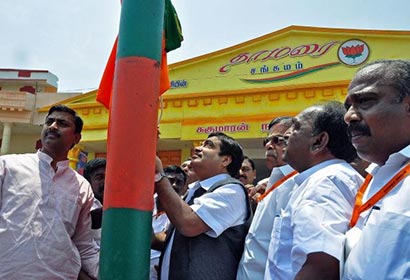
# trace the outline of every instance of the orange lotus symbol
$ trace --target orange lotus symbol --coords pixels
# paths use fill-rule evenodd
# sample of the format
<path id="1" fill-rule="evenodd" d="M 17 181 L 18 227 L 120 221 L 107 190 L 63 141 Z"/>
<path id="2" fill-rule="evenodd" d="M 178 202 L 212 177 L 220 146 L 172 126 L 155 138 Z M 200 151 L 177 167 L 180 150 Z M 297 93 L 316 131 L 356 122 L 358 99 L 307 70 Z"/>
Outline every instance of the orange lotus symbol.
<path id="1" fill-rule="evenodd" d="M 355 62 L 355 59 L 358 57 L 362 56 L 362 54 L 364 50 L 364 44 L 358 44 L 355 46 L 350 46 L 342 47 L 342 50 L 345 56 L 353 59 L 353 62 Z"/>

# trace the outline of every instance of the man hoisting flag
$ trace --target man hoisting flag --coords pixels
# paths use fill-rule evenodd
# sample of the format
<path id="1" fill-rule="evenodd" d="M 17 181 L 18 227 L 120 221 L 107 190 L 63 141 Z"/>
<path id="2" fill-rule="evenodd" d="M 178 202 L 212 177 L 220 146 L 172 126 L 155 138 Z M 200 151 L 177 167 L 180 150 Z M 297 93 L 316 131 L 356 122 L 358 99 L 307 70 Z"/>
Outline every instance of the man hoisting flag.
<path id="1" fill-rule="evenodd" d="M 158 108 L 158 97 L 170 87 L 166 57 L 166 52 L 178 48 L 182 40 L 181 28 L 175 11 L 170 0 L 122 0 L 120 29 L 101 81 L 96 99 L 110 109 L 107 143 L 107 160 L 105 184 L 103 226 L 101 240 L 99 279 L 149 279 L 151 233 L 152 229 L 151 222 L 152 217 Z"/>

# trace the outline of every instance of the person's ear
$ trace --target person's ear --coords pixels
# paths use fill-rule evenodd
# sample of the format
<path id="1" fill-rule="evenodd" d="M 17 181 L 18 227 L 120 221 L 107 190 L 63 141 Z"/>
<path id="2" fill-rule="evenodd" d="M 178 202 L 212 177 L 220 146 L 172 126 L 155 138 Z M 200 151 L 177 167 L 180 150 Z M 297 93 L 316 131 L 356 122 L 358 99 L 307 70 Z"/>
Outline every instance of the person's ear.
<path id="1" fill-rule="evenodd" d="M 230 156 L 223 156 L 222 163 L 223 167 L 227 168 L 226 167 L 232 162 L 232 157 Z"/>
<path id="2" fill-rule="evenodd" d="M 313 142 L 311 146 L 311 151 L 316 153 L 321 151 L 325 148 L 326 148 L 329 141 L 329 136 L 327 132 L 323 132 L 313 137 Z"/>
<path id="3" fill-rule="evenodd" d="M 405 109 L 407 114 L 410 115 L 410 96 L 406 96 L 403 101 L 405 105 Z"/>
<path id="4" fill-rule="evenodd" d="M 81 134 L 79 133 L 77 133 L 75 137 L 75 144 L 78 144 L 80 142 L 81 138 Z"/>
<path id="5" fill-rule="evenodd" d="M 70 148 L 71 149 L 77 144 L 79 143 L 81 139 L 81 135 L 80 133 L 76 133 L 75 136 L 74 142 Z"/>

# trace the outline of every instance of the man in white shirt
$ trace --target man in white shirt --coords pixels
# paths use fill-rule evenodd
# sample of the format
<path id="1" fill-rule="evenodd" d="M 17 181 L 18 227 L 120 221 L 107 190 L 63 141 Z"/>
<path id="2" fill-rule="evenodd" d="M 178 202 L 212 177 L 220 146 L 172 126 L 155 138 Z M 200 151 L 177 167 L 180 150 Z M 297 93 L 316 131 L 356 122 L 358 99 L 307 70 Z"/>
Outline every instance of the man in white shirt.
<path id="1" fill-rule="evenodd" d="M 264 141 L 267 160 L 273 169 L 269 181 L 274 182 L 268 186 L 265 194 L 259 197 L 255 213 L 248 233 L 245 240 L 244 250 L 238 270 L 237 279 L 264 279 L 265 267 L 268 255 L 268 248 L 274 219 L 287 204 L 293 184 L 292 180 L 286 181 L 271 192 L 270 187 L 279 180 L 293 171 L 293 169 L 283 161 L 283 150 L 285 143 L 283 136 L 285 132 L 292 124 L 292 117 L 278 117 L 271 122 L 268 136 Z"/>
<path id="2" fill-rule="evenodd" d="M 98 268 L 99 250 L 92 238 L 90 212 L 94 197 L 91 187 L 87 180 L 70 168 L 67 156 L 70 149 L 80 141 L 83 122 L 75 111 L 63 105 L 57 105 L 50 108 L 43 127 L 41 135 L 42 148 L 36 154 L 6 155 L 0 157 L 0 279 L 77 279 L 81 266 L 86 273 L 94 278 L 98 277 Z"/>
<path id="3" fill-rule="evenodd" d="M 356 207 L 351 222 L 352 227 L 347 234 L 346 254 L 348 254 L 345 264 L 343 279 L 410 279 L 410 205 L 409 201 L 410 195 L 410 163 L 410 60 L 381 60 L 366 65 L 357 72 L 349 86 L 345 104 L 348 109 L 344 119 L 348 124 L 353 144 L 356 148 L 360 157 L 372 163 L 367 170 L 372 176 L 371 180 L 364 185 L 361 191 L 363 198 L 357 197 L 357 204 L 361 207 Z"/>
<path id="4" fill-rule="evenodd" d="M 244 239 L 248 229 L 246 223 L 250 216 L 250 207 L 246 190 L 241 182 L 232 178 L 239 176 L 239 169 L 243 160 L 243 152 L 238 142 L 223 133 L 211 133 L 201 146 L 196 147 L 190 164 L 200 180 L 189 191 L 185 201 L 173 190 L 170 183 L 166 177 L 162 175 L 162 165 L 160 159 L 156 158 L 156 170 L 155 189 L 163 207 L 175 229 L 169 235 L 170 237 L 162 254 L 160 264 L 160 279 L 235 279 L 238 264 L 242 253 Z"/>
<path id="5" fill-rule="evenodd" d="M 294 177 L 296 184 L 285 209 L 275 218 L 271 235 L 265 279 L 339 279 L 340 275 L 339 268 L 340 263 L 343 259 L 344 241 L 344 234 L 347 230 L 356 192 L 363 179 L 348 163 L 356 157 L 356 153 L 350 142 L 347 131 L 347 127 L 343 119 L 345 111 L 342 104 L 337 102 L 331 102 L 307 108 L 294 118 L 289 134 L 285 137 L 288 141 L 284 156 L 285 161 L 300 173 Z"/>

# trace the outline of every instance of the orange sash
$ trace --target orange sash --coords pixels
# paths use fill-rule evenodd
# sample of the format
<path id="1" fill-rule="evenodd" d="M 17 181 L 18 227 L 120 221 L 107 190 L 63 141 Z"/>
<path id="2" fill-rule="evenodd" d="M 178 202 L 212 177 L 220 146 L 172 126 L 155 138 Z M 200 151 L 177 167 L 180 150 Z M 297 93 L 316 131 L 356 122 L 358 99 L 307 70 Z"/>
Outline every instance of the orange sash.
<path id="1" fill-rule="evenodd" d="M 397 185 L 403 179 L 410 174 L 410 163 L 408 163 L 385 185 L 366 202 L 367 203 L 362 204 L 363 195 L 373 177 L 371 174 L 367 174 L 365 181 L 360 188 L 356 196 L 356 199 L 350 223 L 350 228 L 354 227 L 361 213 L 371 208 Z"/>
<path id="2" fill-rule="evenodd" d="M 258 197 L 257 201 L 259 202 L 265 198 L 266 196 L 283 183 L 291 177 L 297 174 L 297 171 L 293 171 L 280 179 L 269 188 L 268 191 L 267 191 L 259 197 Z"/>

